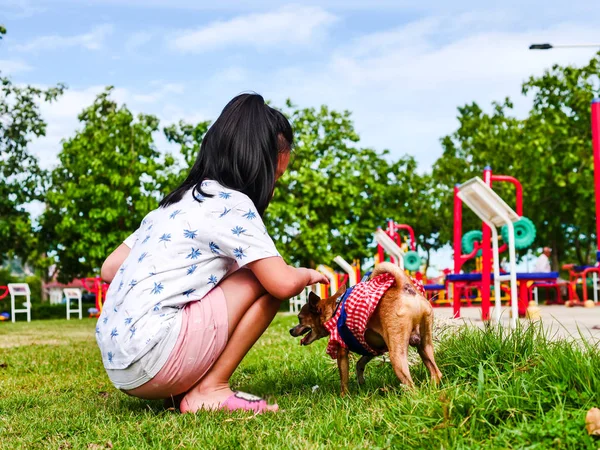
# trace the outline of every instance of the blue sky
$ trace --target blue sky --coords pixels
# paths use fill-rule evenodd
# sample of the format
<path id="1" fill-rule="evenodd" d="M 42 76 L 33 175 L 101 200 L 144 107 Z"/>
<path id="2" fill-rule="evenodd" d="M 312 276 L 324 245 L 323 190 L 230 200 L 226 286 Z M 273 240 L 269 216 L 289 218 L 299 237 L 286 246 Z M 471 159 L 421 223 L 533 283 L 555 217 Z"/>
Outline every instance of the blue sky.
<path id="1" fill-rule="evenodd" d="M 422 170 L 427 170 L 441 153 L 439 138 L 457 128 L 456 108 L 473 100 L 485 106 L 508 95 L 515 99 L 517 114 L 524 114 L 529 106 L 527 99 L 519 99 L 520 83 L 531 74 L 539 74 L 554 63 L 584 63 L 594 55 L 594 49 L 533 52 L 526 50 L 531 42 L 575 43 L 600 41 L 600 9 L 593 0 L 452 1 L 356 0 L 287 2 L 270 0 L 209 2 L 198 0 L 1 0 L 0 19 L 9 33 L 0 45 L 0 69 L 18 82 L 46 85 L 64 81 L 70 88 L 60 101 L 42 109 L 48 122 L 48 136 L 31 145 L 45 167 L 55 165 L 61 139 L 71 136 L 78 125 L 76 116 L 106 84 L 116 86 L 115 97 L 136 111 L 156 114 L 164 125 L 183 119 L 189 121 L 213 119 L 232 96 L 247 90 L 257 91 L 277 105 L 289 98 L 300 106 L 328 106 L 352 111 L 363 145 L 390 150 L 393 157 L 407 153 L 416 156 Z M 163 139 L 158 139 L 160 148 L 167 148 Z"/>
<path id="2" fill-rule="evenodd" d="M 316 106 L 323 104 L 352 111 L 363 145 L 389 149 L 395 157 L 405 153 L 415 155 L 425 171 L 440 154 L 439 138 L 456 128 L 456 107 L 472 100 L 486 105 L 507 95 L 518 98 L 520 84 L 529 74 L 538 74 L 553 63 L 583 63 L 595 53 L 592 49 L 531 52 L 526 49 L 534 40 L 560 43 L 600 41 L 600 9 L 591 1 L 520 1 L 486 2 L 466 0 L 452 2 L 440 1 L 357 1 L 353 0 L 287 3 L 279 1 L 213 2 L 186 0 L 3 0 L 0 4 L 0 19 L 10 32 L 0 47 L 0 69 L 20 82 L 44 85 L 65 81 L 70 90 L 59 103 L 43 109 L 49 122 L 48 137 L 35 143 L 33 147 L 46 166 L 54 165 L 60 139 L 71 135 L 77 125 L 76 116 L 106 84 L 116 86 L 116 97 L 135 110 L 157 114 L 165 124 L 181 119 L 192 121 L 214 118 L 229 99 L 243 90 L 256 90 L 277 105 L 289 97 L 299 106 Z M 529 105 L 523 100 L 516 101 L 518 113 L 524 113 Z"/>

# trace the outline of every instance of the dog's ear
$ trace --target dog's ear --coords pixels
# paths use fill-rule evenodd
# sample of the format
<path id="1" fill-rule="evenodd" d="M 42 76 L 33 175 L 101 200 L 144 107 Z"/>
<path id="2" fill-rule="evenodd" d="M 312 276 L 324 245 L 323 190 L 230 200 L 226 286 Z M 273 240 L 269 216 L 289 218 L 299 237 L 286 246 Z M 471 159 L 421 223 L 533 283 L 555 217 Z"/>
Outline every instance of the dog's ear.
<path id="1" fill-rule="evenodd" d="M 308 299 L 309 310 L 314 313 L 318 313 L 318 305 L 321 299 L 315 293 L 311 291 L 309 294 Z"/>
<path id="2" fill-rule="evenodd" d="M 335 298 L 339 298 L 340 297 L 344 294 L 347 289 L 345 282 L 338 290 L 334 295 Z"/>

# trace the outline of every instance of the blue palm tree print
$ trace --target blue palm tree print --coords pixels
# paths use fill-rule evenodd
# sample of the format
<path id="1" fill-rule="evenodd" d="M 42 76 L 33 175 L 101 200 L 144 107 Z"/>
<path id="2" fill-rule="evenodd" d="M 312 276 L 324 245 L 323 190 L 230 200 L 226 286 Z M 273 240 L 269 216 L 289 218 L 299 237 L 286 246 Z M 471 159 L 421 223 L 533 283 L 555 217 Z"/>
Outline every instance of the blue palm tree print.
<path id="1" fill-rule="evenodd" d="M 108 320 L 108 316 L 105 316 L 103 319 L 103 325 L 106 325 Z"/>
<path id="2" fill-rule="evenodd" d="M 176 210 L 170 214 L 169 218 L 172 219 L 176 218 L 176 216 L 180 214 L 182 212 L 179 208 L 178 210 Z"/>
<path id="3" fill-rule="evenodd" d="M 136 286 L 137 282 L 137 280 L 133 279 L 132 279 L 129 284 L 130 287 L 132 287 Z"/>
<path id="4" fill-rule="evenodd" d="M 188 297 L 195 291 L 197 290 L 194 288 L 190 288 L 192 289 L 188 289 L 181 294 L 185 296 Z"/>
<path id="5" fill-rule="evenodd" d="M 119 335 L 116 328 L 114 328 L 111 330 L 110 337 L 113 338 L 114 338 L 118 336 Z"/>
<path id="6" fill-rule="evenodd" d="M 108 360 L 108 362 L 112 364 L 114 355 L 113 354 L 113 353 L 109 351 L 107 354 Z"/>
<path id="7" fill-rule="evenodd" d="M 194 195 L 194 197 L 197 201 L 202 202 L 207 198 L 201 194 L 202 193 L 196 192 Z"/>
<path id="8" fill-rule="evenodd" d="M 199 230 L 191 230 L 185 229 L 183 230 L 184 238 L 193 239 L 195 239 L 197 236 L 197 231 Z"/>
<path id="9" fill-rule="evenodd" d="M 213 284 L 211 285 L 216 286 L 218 282 L 217 277 L 214 275 L 210 275 L 209 280 L 207 284 Z"/>
<path id="10" fill-rule="evenodd" d="M 129 331 L 130 331 L 131 334 L 130 339 L 134 337 L 136 331 L 136 327 L 134 326 L 132 327 L 131 327 Z"/>
<path id="11" fill-rule="evenodd" d="M 233 249 L 233 253 L 235 257 L 236 258 L 240 260 L 245 257 L 248 256 L 244 253 L 244 249 L 243 249 L 240 247 Z"/>
<path id="12" fill-rule="evenodd" d="M 151 291 L 151 295 L 152 294 L 156 295 L 161 293 L 164 288 L 163 284 L 159 282 L 159 283 L 154 282 L 154 286 Z"/>
<path id="13" fill-rule="evenodd" d="M 119 269 L 119 273 L 122 274 L 123 274 L 123 273 L 126 269 L 127 266 L 126 265 L 122 265 Z"/>
<path id="14" fill-rule="evenodd" d="M 154 313 L 155 312 L 160 310 L 161 304 L 161 302 L 157 303 L 153 308 Z"/>
<path id="15" fill-rule="evenodd" d="M 153 224 L 150 224 L 146 229 L 146 231 L 148 231 L 152 229 L 153 228 Z"/>
<path id="16" fill-rule="evenodd" d="M 142 245 L 143 244 L 147 243 L 150 238 L 150 235 L 146 235 L 145 239 L 142 241 Z"/>
<path id="17" fill-rule="evenodd" d="M 247 230 L 240 226 L 237 226 L 233 228 L 232 227 L 231 231 L 234 235 L 239 236 L 247 231 Z"/>
<path id="18" fill-rule="evenodd" d="M 171 234 L 169 233 L 164 233 L 159 239 L 159 243 L 162 242 L 164 242 L 166 247 L 166 242 L 171 242 Z"/>
<path id="19" fill-rule="evenodd" d="M 247 213 L 243 214 L 243 217 L 247 218 L 248 220 L 252 220 L 256 218 L 256 213 L 250 209 L 249 210 Z"/>
<path id="20" fill-rule="evenodd" d="M 100 334 L 100 329 L 97 325 L 95 329 L 96 334 Z"/>
<path id="21" fill-rule="evenodd" d="M 126 318 L 124 321 L 125 325 L 129 325 L 132 321 L 133 319 L 130 317 Z"/>
<path id="22" fill-rule="evenodd" d="M 220 247 L 214 242 L 210 242 L 209 245 L 209 247 L 212 253 L 217 255 L 221 254 L 220 251 Z"/>
<path id="23" fill-rule="evenodd" d="M 138 259 L 138 263 L 140 263 L 148 256 L 150 255 L 146 252 L 143 252 Z"/>
<path id="24" fill-rule="evenodd" d="M 219 197 L 223 199 L 229 199 L 231 196 L 231 194 L 227 192 L 223 191 L 220 191 L 219 193 Z"/>
<path id="25" fill-rule="evenodd" d="M 198 266 L 195 264 L 189 267 L 188 267 L 187 271 L 187 275 L 189 275 L 193 274 L 196 270 Z"/>
<path id="26" fill-rule="evenodd" d="M 206 187 L 209 183 L 210 185 L 210 182 L 205 180 L 206 181 L 202 181 L 201 183 L 201 187 Z"/>
<path id="27" fill-rule="evenodd" d="M 197 259 L 201 254 L 200 250 L 192 247 L 191 251 L 186 257 L 186 259 Z"/>
<path id="28" fill-rule="evenodd" d="M 124 283 L 122 280 L 119 284 L 118 290 L 119 292 L 122 288 L 124 284 Z"/>
<path id="29" fill-rule="evenodd" d="M 229 209 L 228 210 L 225 206 L 223 211 L 219 216 L 219 218 L 221 218 L 228 214 L 231 210 L 231 208 Z"/>

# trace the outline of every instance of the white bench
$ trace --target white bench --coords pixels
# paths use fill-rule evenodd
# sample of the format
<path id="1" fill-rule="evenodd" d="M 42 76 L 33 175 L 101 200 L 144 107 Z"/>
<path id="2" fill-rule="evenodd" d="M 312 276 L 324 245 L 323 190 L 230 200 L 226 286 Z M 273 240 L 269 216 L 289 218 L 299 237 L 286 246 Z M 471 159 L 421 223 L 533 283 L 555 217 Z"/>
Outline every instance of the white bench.
<path id="1" fill-rule="evenodd" d="M 72 313 L 78 313 L 80 321 L 82 318 L 82 293 L 81 289 L 75 288 L 63 288 L 64 295 L 66 299 L 66 317 L 69 321 Z M 77 301 L 78 307 L 77 309 L 71 308 L 71 304 L 72 300 Z"/>
<path id="2" fill-rule="evenodd" d="M 16 322 L 16 317 L 15 317 L 17 313 L 27 313 L 27 322 L 31 322 L 31 312 L 30 289 L 27 283 L 13 283 L 8 285 L 8 287 L 11 298 L 11 319 L 13 323 Z M 17 297 L 25 297 L 26 301 L 23 303 L 24 309 L 16 309 L 16 302 Z"/>

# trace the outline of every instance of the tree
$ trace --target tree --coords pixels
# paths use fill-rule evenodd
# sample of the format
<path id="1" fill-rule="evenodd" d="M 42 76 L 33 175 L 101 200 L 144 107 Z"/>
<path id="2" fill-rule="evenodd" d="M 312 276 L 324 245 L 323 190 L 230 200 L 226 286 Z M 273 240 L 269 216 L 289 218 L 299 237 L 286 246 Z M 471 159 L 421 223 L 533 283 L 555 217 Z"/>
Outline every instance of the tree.
<path id="1" fill-rule="evenodd" d="M 46 134 L 46 123 L 40 114 L 39 105 L 40 101 L 51 102 L 61 95 L 65 88 L 62 84 L 46 89 L 42 89 L 30 86 L 15 86 L 9 78 L 0 76 L 0 261 L 18 255 L 25 262 L 36 248 L 36 237 L 33 230 L 30 216 L 23 206 L 30 202 L 43 199 L 44 172 L 40 169 L 37 158 L 28 150 L 31 140 Z"/>
<path id="2" fill-rule="evenodd" d="M 137 229 L 144 216 L 157 206 L 160 193 L 168 182 L 167 171 L 174 161 L 170 154 L 163 158 L 154 146 L 153 135 L 159 128 L 159 121 L 155 116 L 140 114 L 136 118 L 126 106 L 119 106 L 110 98 L 111 88 L 107 88 L 90 107 L 86 109 L 78 116 L 83 128 L 65 142 L 59 155 L 60 165 L 52 171 L 51 186 L 47 193 L 46 204 L 47 208 L 42 217 L 42 241 L 49 253 L 54 255 L 61 281 L 97 273 L 107 255 L 131 233 Z"/>
<path id="3" fill-rule="evenodd" d="M 538 233 L 535 245 L 549 245 L 553 248 L 554 266 L 558 269 L 560 260 L 575 258 L 581 264 L 589 263 L 594 234 L 592 155 L 590 121 L 590 102 L 594 95 L 598 95 L 598 84 L 600 80 L 600 55 L 581 68 L 555 66 L 540 77 L 531 77 L 523 86 L 523 94 L 533 94 L 533 107 L 526 119 L 521 120 L 511 116 L 513 104 L 507 99 L 502 103 L 494 103 L 492 113 L 486 113 L 475 103 L 459 108 L 459 128 L 455 133 L 442 139 L 443 155 L 434 165 L 433 176 L 442 188 L 446 209 L 440 211 L 444 223 L 451 224 L 453 184 L 481 174 L 487 164 L 496 172 L 517 177 L 522 182 L 524 193 L 524 214 L 536 223 Z M 514 190 L 504 185 L 496 185 L 501 197 L 509 199 L 514 198 Z M 440 234 L 440 240 L 447 243 L 451 240 L 450 228 L 446 225 Z M 480 223 L 472 216 L 465 216 L 467 230 L 471 225 L 479 229 Z"/>
<path id="4" fill-rule="evenodd" d="M 312 267 L 320 263 L 331 264 L 334 257 L 339 254 L 348 260 L 368 258 L 374 254 L 373 235 L 378 226 L 384 226 L 388 217 L 402 222 L 408 215 L 407 211 L 412 193 L 410 180 L 416 169 L 416 162 L 411 158 L 403 158 L 396 162 L 389 162 L 387 151 L 380 152 L 356 146 L 359 138 L 354 129 L 349 112 L 332 111 L 325 106 L 318 108 L 296 109 L 288 102 L 289 115 L 294 125 L 295 141 L 294 154 L 288 170 L 279 182 L 272 202 L 267 211 L 266 218 L 267 227 L 276 240 L 280 252 L 291 262 Z"/>
<path id="5" fill-rule="evenodd" d="M 172 125 L 164 128 L 164 133 L 169 143 L 180 145 L 180 155 L 181 159 L 178 164 L 173 166 L 167 175 L 168 181 L 165 187 L 164 194 L 169 193 L 177 187 L 184 181 L 188 174 L 189 170 L 193 165 L 200 150 L 201 144 L 210 124 L 210 121 L 202 121 L 195 125 L 189 124 L 181 120 L 177 125 Z"/>

